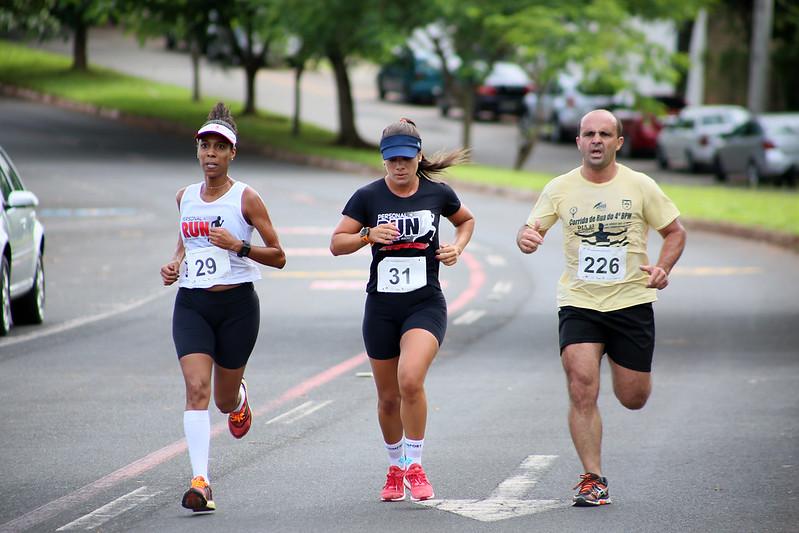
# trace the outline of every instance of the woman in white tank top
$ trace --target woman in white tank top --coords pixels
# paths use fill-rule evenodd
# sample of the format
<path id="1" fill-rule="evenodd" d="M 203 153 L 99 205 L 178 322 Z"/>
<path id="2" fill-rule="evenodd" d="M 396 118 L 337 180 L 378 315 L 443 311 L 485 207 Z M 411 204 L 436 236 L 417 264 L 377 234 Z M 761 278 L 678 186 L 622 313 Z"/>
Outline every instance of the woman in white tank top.
<path id="1" fill-rule="evenodd" d="M 252 420 L 244 377 L 245 367 L 256 340 L 260 321 L 258 298 L 251 283 L 261 277 L 258 264 L 279 268 L 285 265 L 286 259 L 264 203 L 257 192 L 242 182 L 234 181 L 228 174 L 228 169 L 237 152 L 236 125 L 226 106 L 220 102 L 214 108 L 196 135 L 197 155 L 205 180 L 177 191 L 177 202 L 180 213 L 179 238 L 172 259 L 160 268 L 164 285 L 180 282 L 173 315 L 173 336 L 186 388 L 184 427 L 193 473 L 190 487 L 183 495 L 182 506 L 195 512 L 216 510 L 208 477 L 210 435 L 209 407 L 212 375 L 215 406 L 227 416 L 229 429 L 234 438 L 242 438 L 249 430 Z M 250 243 L 253 230 L 257 230 L 265 245 L 257 246 Z"/>

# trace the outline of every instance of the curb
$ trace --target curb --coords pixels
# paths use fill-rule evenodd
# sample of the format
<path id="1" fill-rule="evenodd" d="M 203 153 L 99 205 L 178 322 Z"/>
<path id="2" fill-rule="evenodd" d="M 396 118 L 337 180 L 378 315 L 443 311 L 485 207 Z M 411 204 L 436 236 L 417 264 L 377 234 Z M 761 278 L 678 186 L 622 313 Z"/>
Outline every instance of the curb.
<path id="1" fill-rule="evenodd" d="M 51 105 L 59 108 L 116 120 L 135 127 L 193 137 L 195 130 L 166 120 L 132 115 L 118 110 L 75 101 L 17 86 L 0 83 L 0 94 L 7 96 Z M 799 254 L 799 236 L 775 231 L 729 223 L 687 218 L 682 220 L 686 228 L 771 244 L 788 250 Z M 362 175 L 372 175 L 382 172 L 381 167 L 313 155 L 297 153 L 266 145 L 244 142 L 239 144 L 247 150 L 278 161 Z M 538 192 L 497 186 L 483 185 L 457 179 L 450 176 L 448 180 L 457 183 L 459 188 L 471 191 L 533 202 L 538 196 Z"/>

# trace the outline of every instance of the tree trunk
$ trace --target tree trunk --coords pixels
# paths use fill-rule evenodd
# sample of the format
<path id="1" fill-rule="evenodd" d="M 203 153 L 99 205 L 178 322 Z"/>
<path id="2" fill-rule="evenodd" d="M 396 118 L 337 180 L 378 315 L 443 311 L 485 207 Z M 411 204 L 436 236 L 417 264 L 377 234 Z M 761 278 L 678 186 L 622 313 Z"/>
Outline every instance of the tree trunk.
<path id="1" fill-rule="evenodd" d="M 472 84 L 467 84 L 461 92 L 459 100 L 463 111 L 462 124 L 462 149 L 471 149 L 471 131 L 475 113 L 475 96 L 474 98 L 476 87 Z"/>
<path id="2" fill-rule="evenodd" d="M 73 59 L 72 70 L 82 71 L 86 71 L 88 66 L 87 51 L 88 27 L 82 19 L 78 18 L 73 29 L 74 38 L 73 43 Z"/>
<path id="3" fill-rule="evenodd" d="M 201 100 L 200 81 L 200 45 L 196 38 L 192 38 L 191 43 L 192 85 L 192 101 L 197 102 Z"/>
<path id="4" fill-rule="evenodd" d="M 294 69 L 294 105 L 291 135 L 296 137 L 300 135 L 301 97 L 301 79 L 305 66 L 304 62 L 298 62 Z"/>
<path id="5" fill-rule="evenodd" d="M 333 67 L 337 88 L 339 120 L 339 133 L 335 144 L 352 147 L 369 147 L 368 143 L 362 140 L 358 134 L 354 118 L 354 104 L 352 99 L 350 82 L 344 58 L 338 50 L 330 50 L 327 56 Z"/>
<path id="6" fill-rule="evenodd" d="M 244 68 L 244 74 L 247 79 L 246 82 L 246 92 L 244 104 L 244 112 L 241 114 L 248 115 L 255 115 L 255 77 L 258 72 L 258 65 L 251 63 L 247 63 Z"/>

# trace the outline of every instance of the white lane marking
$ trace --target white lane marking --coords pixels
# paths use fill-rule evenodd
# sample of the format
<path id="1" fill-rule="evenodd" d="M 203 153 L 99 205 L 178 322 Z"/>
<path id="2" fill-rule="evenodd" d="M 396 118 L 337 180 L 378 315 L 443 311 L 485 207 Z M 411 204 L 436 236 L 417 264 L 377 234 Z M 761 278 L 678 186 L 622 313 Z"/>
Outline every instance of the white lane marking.
<path id="1" fill-rule="evenodd" d="M 475 322 L 487 313 L 485 310 L 469 310 L 453 321 L 453 325 L 469 325 Z"/>
<path id="2" fill-rule="evenodd" d="M 329 400 L 319 403 L 312 401 L 308 401 L 284 413 L 273 418 L 266 422 L 267 425 L 278 422 L 290 424 L 304 417 L 309 415 L 333 402 Z"/>
<path id="3" fill-rule="evenodd" d="M 506 266 L 507 262 L 503 256 L 497 255 L 487 255 L 486 260 L 489 265 L 497 267 Z"/>
<path id="4" fill-rule="evenodd" d="M 545 472 L 558 456 L 552 455 L 529 455 L 520 465 L 517 473 L 499 484 L 495 490 L 484 500 L 429 500 L 416 503 L 449 512 L 479 521 L 490 522 L 527 515 L 570 505 L 559 500 L 529 500 L 524 498 L 535 486 L 541 475 Z"/>
<path id="5" fill-rule="evenodd" d="M 174 291 L 163 290 L 126 304 L 120 305 L 106 312 L 74 319 L 54 326 L 41 328 L 27 334 L 5 338 L 0 341 L 0 348 L 43 337 L 80 327 L 95 322 L 109 318 L 119 314 L 127 312 L 146 304 L 158 298 L 168 295 L 174 296 Z"/>
<path id="6" fill-rule="evenodd" d="M 86 530 L 96 529 L 105 523 L 138 505 L 159 494 L 162 491 L 148 491 L 146 486 L 137 489 L 123 496 L 122 496 L 86 515 L 57 529 L 56 531 L 62 531 L 79 529 Z"/>
<path id="7" fill-rule="evenodd" d="M 510 293 L 513 286 L 512 282 L 504 281 L 500 281 L 495 284 L 488 296 L 488 300 L 498 300 L 502 299 L 505 295 Z"/>

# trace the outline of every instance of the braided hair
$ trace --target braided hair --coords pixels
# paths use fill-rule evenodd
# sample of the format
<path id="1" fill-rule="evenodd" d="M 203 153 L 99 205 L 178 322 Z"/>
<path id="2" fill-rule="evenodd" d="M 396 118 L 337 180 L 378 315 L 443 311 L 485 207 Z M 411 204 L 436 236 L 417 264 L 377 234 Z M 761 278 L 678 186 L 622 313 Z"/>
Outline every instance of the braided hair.
<path id="1" fill-rule="evenodd" d="M 449 167 L 470 162 L 470 150 L 461 149 L 449 151 L 440 151 L 435 153 L 428 159 L 423 152 L 422 157 L 416 173 L 418 177 L 427 179 L 431 181 L 439 181 L 435 179 Z M 387 126 L 382 132 L 381 139 L 396 135 L 408 135 L 421 139 L 421 137 L 415 123 L 410 119 L 406 118 L 401 118 L 400 120 Z"/>
<path id="2" fill-rule="evenodd" d="M 214 123 L 226 126 L 238 135 L 237 127 L 229 108 L 220 100 L 209 113 L 206 122 L 202 125 L 204 126 L 208 124 Z"/>

